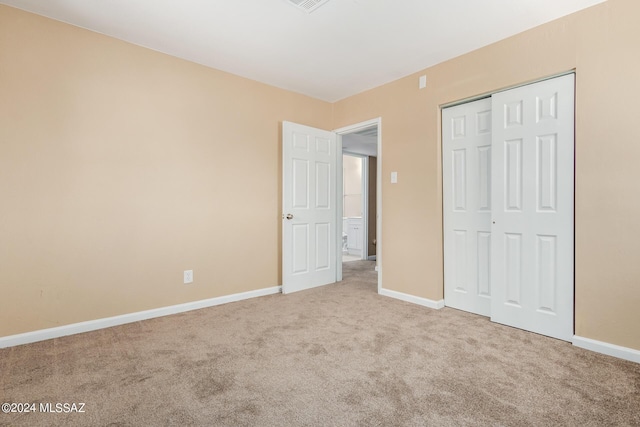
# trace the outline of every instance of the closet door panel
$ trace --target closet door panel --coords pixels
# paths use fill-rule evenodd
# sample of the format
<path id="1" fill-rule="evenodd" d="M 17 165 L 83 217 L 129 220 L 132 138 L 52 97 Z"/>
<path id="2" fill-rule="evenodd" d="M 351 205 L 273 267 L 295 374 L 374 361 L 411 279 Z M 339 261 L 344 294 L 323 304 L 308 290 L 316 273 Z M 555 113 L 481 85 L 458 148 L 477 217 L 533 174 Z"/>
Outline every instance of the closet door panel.
<path id="1" fill-rule="evenodd" d="M 494 94 L 492 98 L 493 133 L 492 156 L 492 223 L 491 263 L 492 279 L 491 320 L 568 341 L 573 337 L 574 279 L 574 75 L 572 74 Z"/>

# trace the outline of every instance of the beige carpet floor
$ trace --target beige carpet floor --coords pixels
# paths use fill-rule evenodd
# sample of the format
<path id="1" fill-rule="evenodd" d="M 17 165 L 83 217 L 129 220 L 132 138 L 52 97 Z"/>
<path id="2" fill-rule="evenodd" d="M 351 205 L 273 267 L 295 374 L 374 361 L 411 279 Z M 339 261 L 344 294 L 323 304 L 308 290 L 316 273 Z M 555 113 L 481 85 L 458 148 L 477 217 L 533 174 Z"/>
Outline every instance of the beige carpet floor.
<path id="1" fill-rule="evenodd" d="M 58 339 L 0 350 L 0 402 L 85 403 L 84 413 L 0 414 L 1 426 L 145 426 L 150 425 L 279 426 L 640 426 L 640 365 L 576 348 L 567 343 L 489 322 L 486 318 L 451 309 L 433 310 L 377 295 L 372 261 L 346 263 L 344 282 L 286 296 L 274 295 Z"/>

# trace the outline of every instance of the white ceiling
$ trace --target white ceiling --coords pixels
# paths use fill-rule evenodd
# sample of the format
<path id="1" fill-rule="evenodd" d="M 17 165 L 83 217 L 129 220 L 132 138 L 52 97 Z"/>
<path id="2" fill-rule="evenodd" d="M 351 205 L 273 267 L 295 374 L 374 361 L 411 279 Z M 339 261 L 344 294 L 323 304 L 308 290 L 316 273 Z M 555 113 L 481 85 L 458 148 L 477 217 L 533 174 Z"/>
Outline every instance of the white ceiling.
<path id="1" fill-rule="evenodd" d="M 296 8 L 287 0 L 0 0 L 1 3 L 53 18 L 201 64 L 327 101 L 332 102 L 411 74 L 433 65 L 605 0 L 331 0 L 311 13 Z"/>
<path id="2" fill-rule="evenodd" d="M 361 133 L 356 133 L 346 134 L 342 136 L 342 140 L 343 152 L 366 155 L 376 157 L 377 155 L 377 126 L 371 129 L 370 133 L 365 134 Z"/>

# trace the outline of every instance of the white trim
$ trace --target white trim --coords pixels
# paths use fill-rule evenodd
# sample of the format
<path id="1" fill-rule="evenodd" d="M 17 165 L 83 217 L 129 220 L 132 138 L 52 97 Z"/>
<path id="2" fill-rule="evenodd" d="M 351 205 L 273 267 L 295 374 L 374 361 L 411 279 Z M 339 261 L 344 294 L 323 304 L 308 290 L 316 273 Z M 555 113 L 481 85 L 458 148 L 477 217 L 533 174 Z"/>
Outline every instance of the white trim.
<path id="1" fill-rule="evenodd" d="M 208 299 L 159 308 L 77 323 L 8 336 L 0 337 L 0 348 L 10 347 L 81 333 L 164 316 L 210 307 L 273 294 L 281 293 L 281 286 L 266 288 Z"/>
<path id="2" fill-rule="evenodd" d="M 381 119 L 379 116 L 378 118 L 371 119 L 351 125 L 350 125 L 334 130 L 335 133 L 340 134 L 344 134 L 353 133 L 362 129 L 372 127 L 375 125 L 379 126 Z"/>
<path id="3" fill-rule="evenodd" d="M 369 248 L 369 156 L 363 156 L 362 159 L 362 207 L 363 229 L 363 243 L 362 260 L 368 260 Z"/>
<path id="4" fill-rule="evenodd" d="M 633 349 L 595 340 L 574 335 L 572 342 L 574 346 L 589 350 L 603 354 L 626 360 L 638 363 L 640 363 L 640 351 Z"/>
<path id="5" fill-rule="evenodd" d="M 343 215 L 344 209 L 343 204 L 344 190 L 343 157 L 342 135 L 337 134 L 336 141 L 336 173 L 337 171 L 335 196 L 336 198 L 336 281 L 339 282 L 343 280 L 342 256 L 343 252 L 342 242 L 343 224 Z"/>
<path id="6" fill-rule="evenodd" d="M 383 193 L 383 183 L 382 178 L 383 174 L 382 163 L 382 121 L 380 117 L 377 120 L 378 131 L 377 152 L 377 162 L 376 171 L 377 175 L 376 180 L 376 237 L 376 270 L 378 273 L 378 294 L 382 291 L 383 282 L 382 261 L 382 217 L 383 211 L 382 207 Z"/>
<path id="7" fill-rule="evenodd" d="M 415 296 L 391 290 L 386 289 L 382 289 L 379 293 L 381 295 L 416 304 L 433 309 L 440 309 L 444 307 L 444 299 L 436 301 L 425 298 Z"/>

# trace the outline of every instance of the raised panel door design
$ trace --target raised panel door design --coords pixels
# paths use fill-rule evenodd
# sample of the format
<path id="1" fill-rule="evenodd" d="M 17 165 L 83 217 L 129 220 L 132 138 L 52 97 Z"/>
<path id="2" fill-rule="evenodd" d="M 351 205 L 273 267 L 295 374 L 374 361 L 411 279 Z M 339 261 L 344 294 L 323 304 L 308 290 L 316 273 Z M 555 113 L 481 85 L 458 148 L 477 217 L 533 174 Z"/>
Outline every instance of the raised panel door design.
<path id="1" fill-rule="evenodd" d="M 478 260 L 477 265 L 478 289 L 478 293 L 480 296 L 487 297 L 491 296 L 491 232 L 478 232 L 477 243 L 477 254 Z"/>
<path id="2" fill-rule="evenodd" d="M 302 133 L 294 132 L 293 135 L 293 152 L 295 153 L 299 152 L 308 153 L 309 151 L 309 139 L 308 135 Z"/>
<path id="3" fill-rule="evenodd" d="M 309 205 L 309 161 L 301 159 L 293 159 L 293 198 L 292 207 L 299 209 L 308 209 Z"/>
<path id="4" fill-rule="evenodd" d="M 330 267 L 331 237 L 332 231 L 329 223 L 316 223 L 316 258 L 315 267 L 316 271 L 329 269 Z"/>
<path id="5" fill-rule="evenodd" d="M 574 102 L 574 75 L 562 77 L 498 93 L 482 107 L 481 101 L 443 109 L 443 184 L 445 305 L 477 313 L 490 315 L 493 321 L 569 341 L 573 334 L 573 304 Z"/>
<path id="6" fill-rule="evenodd" d="M 487 146 L 481 146 L 477 148 L 478 168 L 478 175 L 477 179 L 478 183 L 478 207 L 479 211 L 491 212 L 491 145 Z"/>
<path id="7" fill-rule="evenodd" d="M 309 253 L 308 249 L 309 245 L 309 229 L 308 224 L 295 224 L 292 226 L 293 232 L 293 238 L 292 247 L 296 248 L 292 255 L 293 255 L 293 266 L 292 273 L 296 275 L 307 273 L 309 272 Z"/>
<path id="8" fill-rule="evenodd" d="M 522 235 L 516 234 L 506 233 L 504 245 L 505 249 L 505 258 L 503 263 L 506 280 L 506 303 L 518 306 L 520 305 L 522 280 Z"/>
<path id="9" fill-rule="evenodd" d="M 492 120 L 491 117 L 491 110 L 487 110 L 485 111 L 481 111 L 476 114 L 476 132 L 478 135 L 491 133 Z"/>
<path id="10" fill-rule="evenodd" d="M 467 232 L 463 230 L 454 230 L 454 251 L 455 273 L 455 291 L 460 292 L 467 292 L 468 282 L 467 255 Z"/>
<path id="11" fill-rule="evenodd" d="M 536 190 L 537 194 L 537 209 L 540 211 L 547 211 L 552 212 L 556 210 L 557 178 L 557 158 L 556 134 L 551 135 L 537 136 L 537 186 Z"/>
<path id="12" fill-rule="evenodd" d="M 505 210 L 512 211 L 520 211 L 522 208 L 522 172 L 522 139 L 505 141 L 505 167 L 506 171 L 504 184 L 506 189 L 505 194 Z"/>
<path id="13" fill-rule="evenodd" d="M 557 113 L 557 107 L 558 93 L 554 92 L 547 96 L 542 95 L 537 97 L 537 103 L 536 101 L 537 110 L 537 114 L 536 118 L 538 122 L 545 120 L 555 120 L 558 118 Z"/>
<path id="14" fill-rule="evenodd" d="M 523 125 L 523 100 L 518 100 L 504 104 L 504 128 L 510 128 Z"/>
<path id="15" fill-rule="evenodd" d="M 327 156 L 330 155 L 331 145 L 331 140 L 326 138 L 320 138 L 316 137 L 316 149 L 317 153 L 322 154 Z"/>
<path id="16" fill-rule="evenodd" d="M 336 230 L 337 214 L 334 200 L 336 196 L 336 166 L 337 162 L 336 137 L 334 133 L 289 122 L 283 122 L 282 221 L 282 293 L 288 293 L 336 282 L 337 273 L 337 242 Z"/>
<path id="17" fill-rule="evenodd" d="M 555 314 L 556 310 L 556 295 L 557 289 L 556 270 L 557 272 L 556 236 L 539 236 L 537 238 L 537 255 L 536 260 L 537 266 L 536 271 L 537 275 L 536 280 L 539 301 L 537 311 L 550 314 Z"/>
<path id="18" fill-rule="evenodd" d="M 451 119 L 452 126 L 451 127 L 451 132 L 452 136 L 451 139 L 458 139 L 466 137 L 466 116 L 461 116 L 459 117 L 455 117 Z"/>
<path id="19" fill-rule="evenodd" d="M 453 160 L 454 164 L 453 169 L 453 176 L 454 188 L 453 192 L 454 198 L 454 209 L 458 211 L 462 211 L 466 210 L 467 192 L 467 188 L 466 173 L 467 175 L 466 149 L 453 150 Z"/>
<path id="20" fill-rule="evenodd" d="M 320 162 L 316 162 L 316 207 L 318 209 L 330 209 L 331 205 L 331 189 L 329 186 L 331 182 L 330 178 L 331 168 L 328 163 Z"/>
<path id="21" fill-rule="evenodd" d="M 492 180 L 493 220 L 491 246 L 492 280 L 491 317 L 493 321 L 568 341 L 573 338 L 574 311 L 574 75 L 567 75 L 498 93 L 493 96 L 493 109 Z M 499 203 L 504 209 L 494 209 Z"/>
<path id="22" fill-rule="evenodd" d="M 492 179 L 491 172 L 492 154 L 491 139 L 492 115 L 490 99 L 483 99 L 469 103 L 443 109 L 443 205 L 444 211 L 444 278 L 445 304 L 450 307 L 488 316 L 490 315 L 490 263 L 491 255 L 489 250 L 491 238 Z"/>

